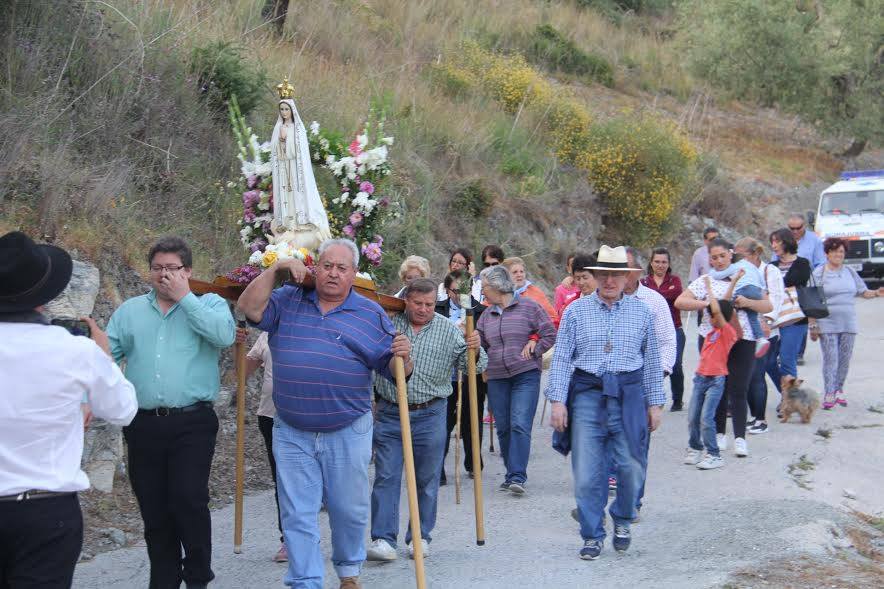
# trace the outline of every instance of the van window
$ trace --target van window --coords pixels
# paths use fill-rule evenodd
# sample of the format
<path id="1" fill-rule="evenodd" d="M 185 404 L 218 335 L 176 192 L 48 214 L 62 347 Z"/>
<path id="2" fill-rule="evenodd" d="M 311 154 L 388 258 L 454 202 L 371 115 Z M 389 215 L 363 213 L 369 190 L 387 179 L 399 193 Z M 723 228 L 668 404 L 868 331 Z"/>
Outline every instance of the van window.
<path id="1" fill-rule="evenodd" d="M 869 191 L 826 193 L 822 198 L 820 214 L 825 215 L 843 215 L 869 213 L 884 213 L 884 190 Z"/>

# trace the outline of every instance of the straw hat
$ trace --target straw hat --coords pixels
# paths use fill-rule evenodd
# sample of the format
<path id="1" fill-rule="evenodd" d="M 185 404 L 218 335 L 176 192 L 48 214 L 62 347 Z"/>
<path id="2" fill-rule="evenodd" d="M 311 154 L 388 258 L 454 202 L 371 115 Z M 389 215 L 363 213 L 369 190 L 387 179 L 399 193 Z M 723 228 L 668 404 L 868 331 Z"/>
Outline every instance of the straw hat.
<path id="1" fill-rule="evenodd" d="M 618 271 L 630 271 L 641 272 L 642 270 L 638 268 L 632 268 L 628 266 L 627 252 L 625 246 L 619 246 L 612 248 L 606 245 L 602 245 L 599 251 L 598 257 L 595 265 L 583 267 L 587 270 Z"/>

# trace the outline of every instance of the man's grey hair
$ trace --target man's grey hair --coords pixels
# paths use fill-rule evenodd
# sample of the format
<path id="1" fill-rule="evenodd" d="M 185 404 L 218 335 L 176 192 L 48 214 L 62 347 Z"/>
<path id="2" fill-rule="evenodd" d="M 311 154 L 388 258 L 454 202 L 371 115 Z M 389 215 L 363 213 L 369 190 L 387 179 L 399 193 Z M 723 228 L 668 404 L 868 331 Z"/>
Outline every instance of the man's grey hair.
<path id="1" fill-rule="evenodd" d="M 412 294 L 422 294 L 437 293 L 437 285 L 433 280 L 426 278 L 420 278 L 414 280 L 405 287 L 402 294 L 403 298 L 407 298 Z"/>
<path id="2" fill-rule="evenodd" d="M 483 284 L 488 286 L 502 293 L 513 293 L 515 290 L 515 285 L 508 270 L 502 265 L 487 267 L 479 274 Z"/>
<path id="3" fill-rule="evenodd" d="M 805 214 L 798 212 L 793 212 L 789 215 L 788 219 L 793 219 L 802 221 L 802 223 L 806 223 L 807 221 Z"/>
<path id="4" fill-rule="evenodd" d="M 627 255 L 632 257 L 632 263 L 628 265 L 630 268 L 639 269 L 643 268 L 642 262 L 643 258 L 642 254 L 636 248 L 629 246 L 625 247 Z"/>
<path id="5" fill-rule="evenodd" d="M 318 257 L 321 258 L 324 253 L 331 247 L 336 246 L 343 246 L 350 249 L 353 257 L 353 268 L 358 269 L 360 254 L 357 245 L 352 240 L 341 238 L 336 238 L 334 239 L 328 239 L 322 242 L 318 249 Z"/>

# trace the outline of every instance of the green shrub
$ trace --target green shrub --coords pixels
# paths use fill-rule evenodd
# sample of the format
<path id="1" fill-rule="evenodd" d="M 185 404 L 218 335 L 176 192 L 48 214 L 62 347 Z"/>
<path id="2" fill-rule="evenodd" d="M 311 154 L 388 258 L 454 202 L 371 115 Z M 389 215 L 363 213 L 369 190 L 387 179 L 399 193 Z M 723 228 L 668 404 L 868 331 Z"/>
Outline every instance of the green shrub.
<path id="1" fill-rule="evenodd" d="M 577 4 L 581 6 L 594 8 L 604 14 L 609 15 L 618 12 L 631 12 L 643 14 L 661 14 L 672 8 L 675 4 L 675 0 L 577 0 Z"/>
<path id="2" fill-rule="evenodd" d="M 259 103 L 267 82 L 267 76 L 260 66 L 246 62 L 242 56 L 242 49 L 234 44 L 219 41 L 193 50 L 192 67 L 197 76 L 200 91 L 206 99 L 213 110 L 226 117 L 227 103 L 232 95 L 236 96 L 242 113 L 247 116 Z"/>
<path id="3" fill-rule="evenodd" d="M 494 200 L 494 195 L 482 179 L 476 179 L 466 180 L 457 190 L 452 199 L 451 204 L 452 210 L 468 219 L 476 219 L 485 217 L 492 207 Z"/>
<path id="4" fill-rule="evenodd" d="M 545 24 L 537 27 L 530 36 L 526 52 L 527 57 L 534 63 L 542 65 L 548 69 L 555 70 L 579 76 L 586 76 L 608 87 L 614 86 L 613 68 L 605 58 L 586 52 L 565 36 L 551 25 Z"/>

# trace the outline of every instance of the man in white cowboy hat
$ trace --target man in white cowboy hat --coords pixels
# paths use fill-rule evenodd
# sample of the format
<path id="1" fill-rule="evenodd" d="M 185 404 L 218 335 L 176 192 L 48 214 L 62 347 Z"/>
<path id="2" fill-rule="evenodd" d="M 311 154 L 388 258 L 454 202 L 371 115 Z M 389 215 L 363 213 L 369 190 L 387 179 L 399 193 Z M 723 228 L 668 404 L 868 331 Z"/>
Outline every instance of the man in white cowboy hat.
<path id="1" fill-rule="evenodd" d="M 44 306 L 66 288 L 72 273 L 72 259 L 62 248 L 36 244 L 23 233 L 13 232 L 0 237 L 0 372 L 3 376 L 3 393 L 0 397 L 0 587 L 69 588 L 82 545 L 83 523 L 77 492 L 89 489 L 89 480 L 80 467 L 83 448 L 84 421 L 80 403 L 88 402 L 94 415 L 117 425 L 129 424 L 137 409 L 134 389 L 110 357 L 107 339 L 75 336 L 62 327 L 51 325 L 43 314 Z"/>
<path id="2" fill-rule="evenodd" d="M 646 463 L 644 448 L 647 437 L 659 424 L 665 399 L 659 347 L 653 328 L 651 312 L 645 303 L 632 296 L 623 296 L 628 273 L 637 271 L 629 267 L 625 248 L 602 245 L 594 265 L 588 267 L 598 282 L 597 292 L 574 301 L 566 310 L 560 325 L 546 395 L 552 404 L 551 423 L 555 430 L 554 445 L 561 452 L 573 451 L 572 462 L 578 518 L 584 543 L 579 555 L 582 559 L 593 560 L 599 557 L 605 536 L 604 511 L 608 496 L 608 464 L 606 446 L 616 464 L 617 496 L 609 512 L 614 522 L 613 546 L 618 551 L 626 551 L 631 541 L 630 524 L 635 517 L 635 507 Z"/>

